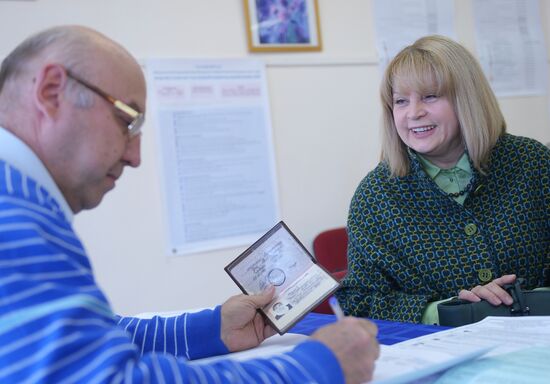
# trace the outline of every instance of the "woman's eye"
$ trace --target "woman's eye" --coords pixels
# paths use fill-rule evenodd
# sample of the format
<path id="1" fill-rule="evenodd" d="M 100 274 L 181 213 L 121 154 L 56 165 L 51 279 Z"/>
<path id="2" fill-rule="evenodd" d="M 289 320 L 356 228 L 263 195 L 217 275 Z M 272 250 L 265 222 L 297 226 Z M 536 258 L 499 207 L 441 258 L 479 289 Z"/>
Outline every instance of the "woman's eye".
<path id="1" fill-rule="evenodd" d="M 393 103 L 395 104 L 393 105 L 401 105 L 405 103 L 405 99 L 399 98 L 398 99 L 394 99 Z"/>
<path id="2" fill-rule="evenodd" d="M 424 97 L 424 99 L 428 101 L 435 100 L 439 97 L 435 94 L 429 94 Z"/>

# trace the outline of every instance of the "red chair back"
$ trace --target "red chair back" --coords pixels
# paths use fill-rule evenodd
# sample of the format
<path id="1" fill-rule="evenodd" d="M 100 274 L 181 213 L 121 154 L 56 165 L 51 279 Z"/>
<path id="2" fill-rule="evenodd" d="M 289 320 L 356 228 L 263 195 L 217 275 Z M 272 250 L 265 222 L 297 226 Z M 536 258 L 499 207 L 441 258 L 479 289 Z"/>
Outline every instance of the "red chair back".
<path id="1" fill-rule="evenodd" d="M 346 228 L 342 227 L 321 232 L 315 238 L 313 242 L 313 247 L 314 255 L 319 264 L 329 271 L 333 277 L 339 281 L 344 277 L 347 272 L 347 246 L 348 238 Z M 327 299 L 313 310 L 313 312 L 329 314 L 333 313 L 329 305 Z"/>
<path id="2" fill-rule="evenodd" d="M 347 246 L 348 238 L 346 228 L 342 227 L 322 232 L 316 236 L 313 242 L 313 247 L 314 255 L 318 262 L 330 272 L 347 271 Z"/>

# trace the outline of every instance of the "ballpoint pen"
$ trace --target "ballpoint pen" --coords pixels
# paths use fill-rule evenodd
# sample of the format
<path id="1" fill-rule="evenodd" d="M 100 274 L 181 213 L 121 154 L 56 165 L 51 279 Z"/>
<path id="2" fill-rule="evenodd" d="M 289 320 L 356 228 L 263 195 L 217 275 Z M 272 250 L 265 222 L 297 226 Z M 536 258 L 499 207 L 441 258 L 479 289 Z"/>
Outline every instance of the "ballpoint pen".
<path id="1" fill-rule="evenodd" d="M 332 310 L 336 316 L 337 320 L 339 320 L 345 317 L 345 315 L 339 304 L 338 300 L 335 296 L 331 296 L 328 301 L 329 304 Z"/>

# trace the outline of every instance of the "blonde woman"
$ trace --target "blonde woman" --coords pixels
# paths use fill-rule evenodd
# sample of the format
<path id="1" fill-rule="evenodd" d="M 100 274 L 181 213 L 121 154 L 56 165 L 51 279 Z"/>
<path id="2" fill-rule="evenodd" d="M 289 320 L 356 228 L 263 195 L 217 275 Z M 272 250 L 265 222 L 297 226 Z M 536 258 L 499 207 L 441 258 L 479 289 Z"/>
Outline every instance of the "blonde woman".
<path id="1" fill-rule="evenodd" d="M 527 289 L 550 285 L 550 150 L 535 140 L 505 133 L 506 125 L 496 99 L 476 59 L 460 44 L 442 36 L 427 36 L 402 50 L 387 67 L 381 86 L 381 99 L 383 107 L 383 137 L 381 162 L 359 185 L 351 203 L 348 221 L 348 272 L 338 296 L 346 313 L 360 316 L 401 321 L 437 323 L 436 303 L 457 295 L 469 301 L 488 300 L 492 305 L 511 304 L 512 299 L 502 287 L 520 277 L 525 278 Z"/>

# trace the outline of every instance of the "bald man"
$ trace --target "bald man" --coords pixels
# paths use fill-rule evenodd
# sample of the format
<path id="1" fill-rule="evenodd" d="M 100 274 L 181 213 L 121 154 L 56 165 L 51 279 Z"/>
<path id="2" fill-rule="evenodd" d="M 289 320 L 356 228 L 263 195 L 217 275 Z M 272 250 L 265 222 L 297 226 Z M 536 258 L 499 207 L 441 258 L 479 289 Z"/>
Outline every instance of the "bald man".
<path id="1" fill-rule="evenodd" d="M 370 379 L 379 350 L 375 326 L 368 321 L 350 317 L 321 329 L 289 352 L 267 359 L 255 359 L 243 362 L 224 360 L 209 364 L 189 365 L 188 360 L 252 348 L 275 333 L 256 310 L 272 300 L 273 289 L 259 295 L 237 295 L 213 309 L 179 316 L 146 320 L 114 315 L 104 295 L 95 282 L 87 255 L 72 227 L 73 214 L 96 207 L 108 191 L 114 188 L 125 167 L 137 167 L 140 163 L 140 130 L 143 124 L 146 99 L 145 81 L 138 63 L 123 47 L 96 31 L 80 26 L 63 26 L 49 29 L 26 39 L 4 60 L 0 69 L 0 382 L 154 382 L 171 383 L 188 382 L 359 383 Z"/>

